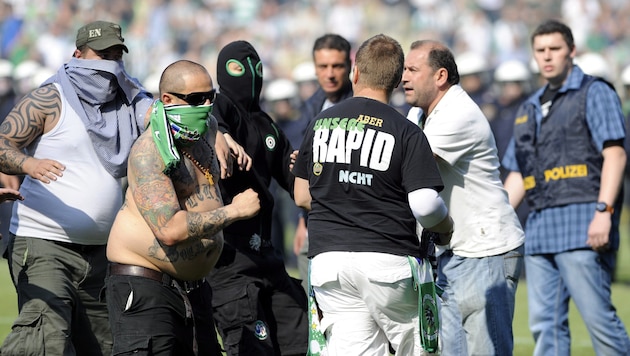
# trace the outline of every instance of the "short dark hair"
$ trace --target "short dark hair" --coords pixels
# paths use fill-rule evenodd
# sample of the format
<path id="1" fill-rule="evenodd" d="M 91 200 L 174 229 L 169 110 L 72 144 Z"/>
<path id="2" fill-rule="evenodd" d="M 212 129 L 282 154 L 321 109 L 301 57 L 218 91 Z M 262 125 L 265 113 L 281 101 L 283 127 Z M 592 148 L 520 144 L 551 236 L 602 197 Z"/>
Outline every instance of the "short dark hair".
<path id="1" fill-rule="evenodd" d="M 460 82 L 460 78 L 454 56 L 447 46 L 437 41 L 431 40 L 420 40 L 412 43 L 410 48 L 411 50 L 425 46 L 430 46 L 430 50 L 428 53 L 428 65 L 435 71 L 441 68 L 446 69 L 448 74 L 447 81 L 450 85 L 455 85 Z"/>
<path id="2" fill-rule="evenodd" d="M 351 61 L 350 57 L 351 47 L 350 43 L 343 37 L 337 34 L 326 34 L 316 39 L 313 48 L 313 57 L 316 50 L 317 51 L 323 49 L 332 49 L 340 51 L 346 53 L 345 61 L 349 69 L 351 66 Z"/>
<path id="3" fill-rule="evenodd" d="M 357 52 L 355 60 L 355 65 L 361 74 L 358 80 L 370 87 L 385 90 L 389 95 L 400 82 L 404 67 L 404 53 L 402 48 L 396 40 L 383 34 L 379 34 L 363 42 Z"/>
<path id="4" fill-rule="evenodd" d="M 571 51 L 575 46 L 574 40 L 571 29 L 566 25 L 558 20 L 550 19 L 540 24 L 534 31 L 531 36 L 531 44 L 533 45 L 535 37 L 542 35 L 550 34 L 555 33 L 560 33 Z"/>

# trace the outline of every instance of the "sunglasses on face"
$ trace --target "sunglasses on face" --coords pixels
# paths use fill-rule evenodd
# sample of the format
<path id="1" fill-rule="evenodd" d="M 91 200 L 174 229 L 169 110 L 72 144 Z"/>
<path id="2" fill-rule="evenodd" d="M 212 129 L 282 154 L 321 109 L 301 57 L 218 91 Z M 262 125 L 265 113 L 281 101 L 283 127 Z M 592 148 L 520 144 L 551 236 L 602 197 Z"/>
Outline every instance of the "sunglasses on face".
<path id="1" fill-rule="evenodd" d="M 191 105 L 195 106 L 204 105 L 208 99 L 211 102 L 208 104 L 213 104 L 216 95 L 216 91 L 217 90 L 213 89 L 207 92 L 195 92 L 187 94 L 183 94 L 172 92 L 167 93 L 170 94 L 186 102 Z"/>

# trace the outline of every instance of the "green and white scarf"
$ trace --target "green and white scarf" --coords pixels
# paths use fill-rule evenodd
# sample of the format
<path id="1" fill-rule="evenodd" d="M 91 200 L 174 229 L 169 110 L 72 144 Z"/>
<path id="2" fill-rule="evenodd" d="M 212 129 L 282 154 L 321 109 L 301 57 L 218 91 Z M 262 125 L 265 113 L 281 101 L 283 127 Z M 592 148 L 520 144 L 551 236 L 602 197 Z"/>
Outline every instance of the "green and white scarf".
<path id="1" fill-rule="evenodd" d="M 308 265 L 308 313 L 309 321 L 309 342 L 307 356 L 325 356 L 328 354 L 326 342 L 325 330 L 322 329 L 320 319 L 319 312 L 315 297 L 314 291 L 310 281 L 311 269 L 311 261 L 309 258 Z"/>
<path id="2" fill-rule="evenodd" d="M 179 164 L 181 158 L 174 142 L 186 146 L 191 145 L 202 138 L 207 132 L 209 128 L 208 119 L 212 110 L 212 105 L 202 105 L 198 106 L 184 105 L 176 105 L 164 106 L 161 100 L 157 100 L 153 105 L 150 120 L 150 126 L 152 130 L 152 136 L 165 165 L 164 173 L 169 174 L 171 170 Z"/>
<path id="3" fill-rule="evenodd" d="M 420 341 L 423 349 L 429 353 L 437 353 L 439 350 L 439 343 L 438 339 L 440 326 L 440 319 L 438 307 L 438 297 L 439 291 L 434 281 L 432 268 L 428 258 L 418 258 L 407 255 L 412 274 L 414 290 L 418 292 L 418 310 L 420 333 Z"/>

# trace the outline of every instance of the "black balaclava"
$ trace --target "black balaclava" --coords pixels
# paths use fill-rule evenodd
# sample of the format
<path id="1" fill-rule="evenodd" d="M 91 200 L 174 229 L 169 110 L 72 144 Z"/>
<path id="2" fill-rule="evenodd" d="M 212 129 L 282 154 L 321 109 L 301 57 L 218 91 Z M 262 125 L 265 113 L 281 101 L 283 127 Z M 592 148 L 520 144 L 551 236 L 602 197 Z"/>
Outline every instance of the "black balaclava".
<path id="1" fill-rule="evenodd" d="M 255 111 L 260 111 L 259 101 L 262 88 L 263 78 L 262 63 L 258 54 L 252 45 L 245 41 L 236 41 L 228 44 L 218 53 L 217 72 L 217 82 L 219 86 L 219 91 L 226 95 L 238 106 L 248 112 Z M 231 72 L 228 68 L 228 64 L 232 62 L 238 63 L 244 70 L 240 73 Z"/>

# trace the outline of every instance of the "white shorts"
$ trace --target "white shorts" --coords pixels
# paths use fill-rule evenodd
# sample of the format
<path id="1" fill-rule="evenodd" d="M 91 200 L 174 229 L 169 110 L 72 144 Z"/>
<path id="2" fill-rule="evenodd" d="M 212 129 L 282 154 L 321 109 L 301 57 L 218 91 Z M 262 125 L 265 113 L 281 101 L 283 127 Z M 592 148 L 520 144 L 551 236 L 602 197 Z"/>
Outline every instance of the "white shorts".
<path id="1" fill-rule="evenodd" d="M 324 315 L 320 323 L 326 333 L 329 356 L 370 355 L 389 355 L 389 342 L 399 355 L 426 355 L 420 344 L 418 310 L 418 292 L 413 289 L 411 272 L 407 257 L 382 253 L 364 252 L 327 252 L 315 256 L 311 262 L 311 281 L 317 302 Z"/>

